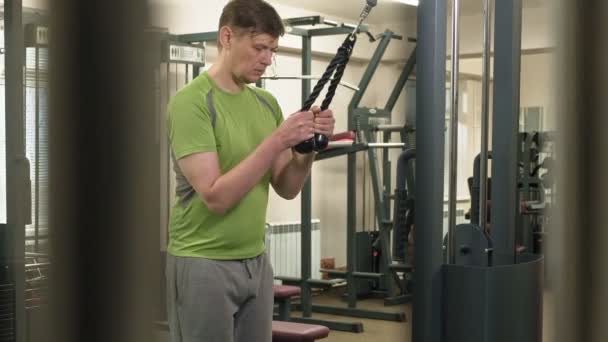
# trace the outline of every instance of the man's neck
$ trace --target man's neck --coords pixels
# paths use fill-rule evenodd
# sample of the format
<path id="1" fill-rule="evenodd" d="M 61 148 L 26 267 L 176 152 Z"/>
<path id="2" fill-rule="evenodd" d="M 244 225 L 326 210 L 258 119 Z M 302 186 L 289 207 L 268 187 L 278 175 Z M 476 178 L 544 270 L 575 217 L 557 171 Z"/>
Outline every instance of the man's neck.
<path id="1" fill-rule="evenodd" d="M 213 65 L 208 71 L 209 75 L 220 89 L 230 93 L 238 93 L 244 88 L 245 84 L 235 79 L 234 76 L 228 67 L 225 66 L 223 62 L 218 62 Z"/>

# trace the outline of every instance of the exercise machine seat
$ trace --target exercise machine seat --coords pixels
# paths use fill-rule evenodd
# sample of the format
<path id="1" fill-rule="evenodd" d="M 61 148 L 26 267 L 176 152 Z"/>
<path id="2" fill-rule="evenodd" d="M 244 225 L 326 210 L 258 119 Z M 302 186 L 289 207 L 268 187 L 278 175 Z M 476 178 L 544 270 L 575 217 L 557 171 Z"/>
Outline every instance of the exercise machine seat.
<path id="1" fill-rule="evenodd" d="M 330 329 L 324 326 L 291 322 L 273 321 L 272 324 L 272 342 L 312 342 L 316 340 L 326 338 L 329 334 Z"/>
<path id="2" fill-rule="evenodd" d="M 300 295 L 301 291 L 300 287 L 285 285 L 273 285 L 274 298 L 280 299 L 284 299 L 299 295 Z"/>

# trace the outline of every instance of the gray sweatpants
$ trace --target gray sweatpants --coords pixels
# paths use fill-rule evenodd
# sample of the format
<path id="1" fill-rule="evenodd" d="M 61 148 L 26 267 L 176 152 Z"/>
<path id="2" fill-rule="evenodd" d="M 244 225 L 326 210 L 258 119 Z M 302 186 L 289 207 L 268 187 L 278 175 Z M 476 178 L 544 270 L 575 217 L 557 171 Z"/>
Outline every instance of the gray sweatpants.
<path id="1" fill-rule="evenodd" d="M 253 259 L 225 261 L 167 255 L 166 273 L 167 277 L 167 306 L 171 338 L 171 342 L 242 342 L 247 341 L 270 342 L 272 337 L 273 293 L 273 270 L 265 253 Z"/>

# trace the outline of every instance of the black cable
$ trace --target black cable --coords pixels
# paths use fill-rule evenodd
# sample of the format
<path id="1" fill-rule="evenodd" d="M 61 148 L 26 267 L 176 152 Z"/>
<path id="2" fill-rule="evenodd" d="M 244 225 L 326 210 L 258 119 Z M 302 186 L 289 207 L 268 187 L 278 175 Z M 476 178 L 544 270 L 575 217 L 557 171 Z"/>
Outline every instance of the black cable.
<path id="1" fill-rule="evenodd" d="M 326 69 L 320 80 L 317 83 L 300 111 L 308 111 L 312 106 L 329 80 L 334 76 L 331 82 L 326 95 L 322 103 L 321 110 L 326 110 L 331 103 L 349 60 L 356 42 L 356 35 L 352 34 L 347 37 L 338 50 L 336 54 Z M 328 143 L 328 138 L 324 135 L 315 133 L 314 137 L 295 146 L 295 150 L 300 153 L 309 153 L 322 150 L 326 148 Z"/>

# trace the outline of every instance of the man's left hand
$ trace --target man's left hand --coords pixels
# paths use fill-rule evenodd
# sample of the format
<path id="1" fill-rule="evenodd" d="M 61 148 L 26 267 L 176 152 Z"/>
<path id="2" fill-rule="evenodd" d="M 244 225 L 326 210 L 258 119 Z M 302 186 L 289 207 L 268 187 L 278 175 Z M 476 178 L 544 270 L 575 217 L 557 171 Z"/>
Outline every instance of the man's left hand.
<path id="1" fill-rule="evenodd" d="M 329 138 L 333 135 L 334 131 L 335 119 L 332 110 L 328 109 L 322 112 L 318 106 L 314 106 L 311 110 L 315 116 L 314 121 L 314 129 L 315 133 L 323 134 Z"/>

